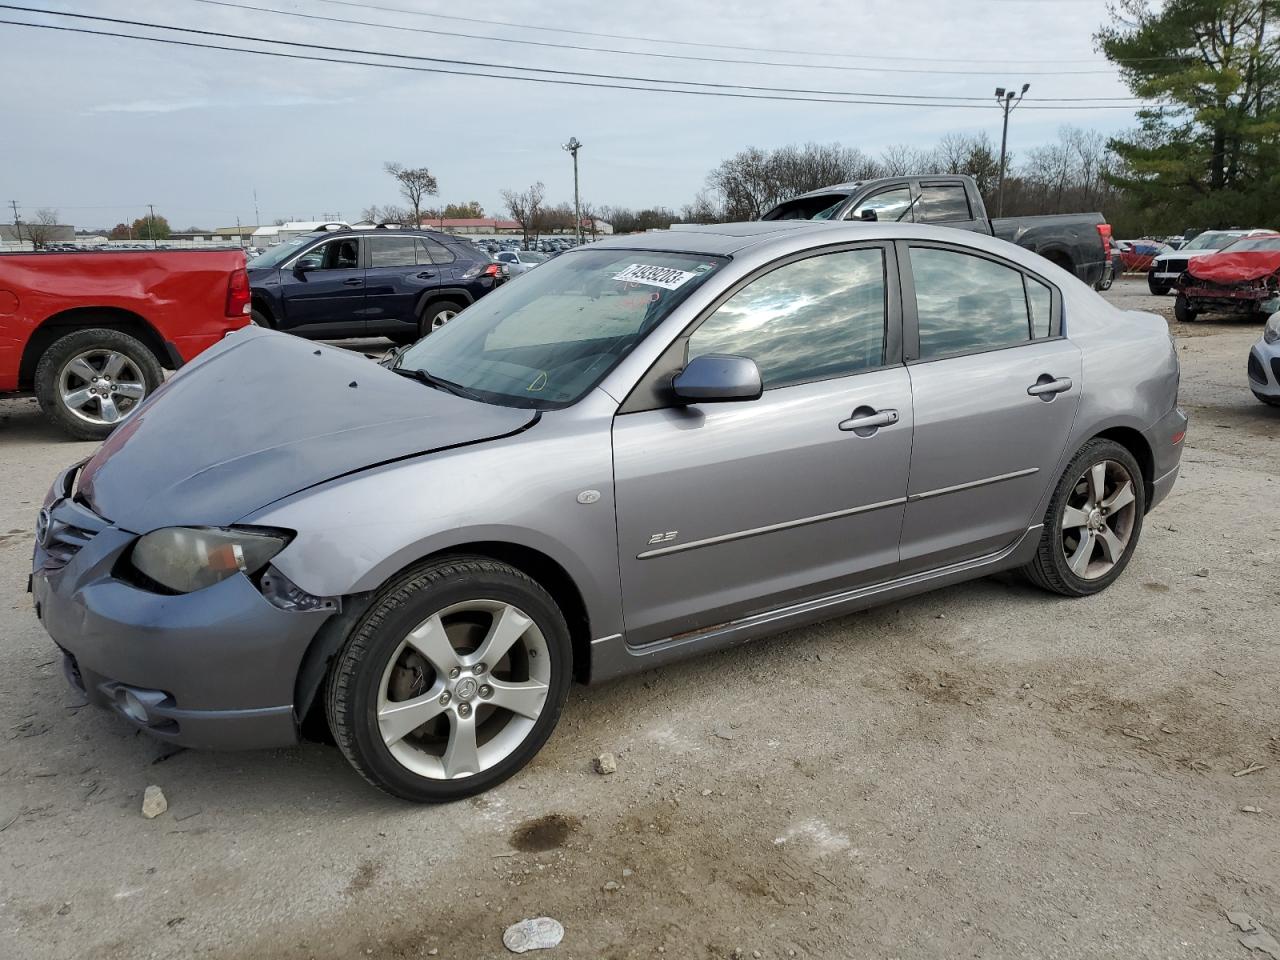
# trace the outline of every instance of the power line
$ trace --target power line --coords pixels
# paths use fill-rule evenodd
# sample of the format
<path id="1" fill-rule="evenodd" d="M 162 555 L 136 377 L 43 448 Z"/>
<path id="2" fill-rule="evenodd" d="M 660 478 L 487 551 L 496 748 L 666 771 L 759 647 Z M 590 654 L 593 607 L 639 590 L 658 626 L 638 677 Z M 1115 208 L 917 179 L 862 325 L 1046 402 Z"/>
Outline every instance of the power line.
<path id="1" fill-rule="evenodd" d="M 936 69 L 922 70 L 909 70 L 883 67 L 832 65 L 809 62 L 782 62 L 633 50 L 459 32 L 323 15 L 257 5 L 249 6 L 224 0 L 190 0 L 201 4 L 353 26 L 360 26 L 404 32 L 555 49 L 683 61 L 746 65 L 757 67 L 775 67 L 881 73 L 952 74 L 994 76 L 1004 71 L 956 71 Z M 1088 71 L 1060 71 L 1066 74 L 1111 74 L 1112 69 Z M 1052 76 L 1056 72 L 1038 71 Z M 916 59 L 912 58 L 877 58 L 882 59 Z M 456 18 L 470 22 L 471 18 Z"/>
<path id="2" fill-rule="evenodd" d="M 803 102 L 962 109 L 987 109 L 983 104 L 862 100 L 832 97 L 792 96 L 752 93 L 737 93 L 726 90 L 694 90 L 660 86 L 644 86 L 622 83 L 602 83 L 594 81 L 491 73 L 332 57 L 239 47 L 78 27 L 0 19 L 0 24 L 70 33 L 137 40 L 166 45 L 242 53 L 300 61 L 319 62 L 405 71 L 592 88 L 783 102 Z M 360 51 L 281 41 L 271 41 L 239 35 L 226 35 L 250 42 L 267 42 L 356 53 Z M 1087 109 L 1135 109 L 1130 105 L 1090 104 Z M 1058 105 L 1025 107 L 1040 110 L 1068 110 L 1082 107 Z M 374 53 L 375 56 L 404 57 L 408 55 Z M 512 69 L 547 71 L 540 68 L 508 67 Z M 0 4 L 0 9 L 26 9 Z M 682 81 L 656 81 L 662 83 L 682 83 Z M 152 25 L 164 29 L 185 29 Z M 568 71 L 556 71 L 581 76 Z M 60 14 L 64 16 L 85 16 L 81 15 Z M 53 14 L 44 10 L 35 12 Z"/>
<path id="3" fill-rule="evenodd" d="M 939 105 L 977 108 L 978 104 L 949 102 L 978 99 L 985 103 L 985 98 L 943 97 L 928 95 L 885 94 L 850 91 L 758 86 L 621 75 L 440 58 L 275 39 L 126 19 L 48 10 L 1 3 L 0 8 L 136 27 L 164 30 L 217 38 L 270 44 L 335 53 L 379 57 L 484 69 L 512 70 L 530 73 L 550 74 L 556 77 L 571 77 L 647 84 L 700 87 L 702 91 L 679 91 L 666 88 L 666 92 L 701 93 L 720 92 L 724 95 L 744 97 L 748 94 L 733 94 L 728 91 L 743 90 L 766 95 L 765 99 L 803 99 L 808 96 L 843 98 L 837 102 L 882 103 L 898 103 L 908 101 L 938 101 Z M 1100 108 L 1090 97 L 1073 101 Z M 881 99 L 868 102 L 847 98 L 876 97 Z M 553 82 L 550 78 L 527 77 L 523 79 Z M 135 39 L 161 40 L 156 38 L 127 35 Z M 503 79 L 519 79 L 507 75 Z M 652 89 L 647 86 L 633 89 Z M 1047 106 L 1038 109 L 1053 109 Z"/>
<path id="4" fill-rule="evenodd" d="M 574 29 L 452 15 L 387 6 L 350 0 L 317 0 L 332 5 L 421 17 L 479 24 L 484 26 L 534 30 L 605 39 L 665 44 L 701 48 L 848 59 L 872 59 L 917 62 L 971 62 L 971 59 L 956 59 L 891 55 L 865 55 L 802 49 L 770 48 L 587 31 Z M 1097 62 L 1091 58 L 1059 60 L 1046 60 L 1042 58 L 1031 60 L 1001 60 L 1000 64 L 1085 63 Z M 1151 60 L 1186 59 L 1184 56 L 1135 58 L 1118 62 L 1135 62 Z M 1058 6 L 1062 0 L 1002 0 L 1002 2 L 1051 2 Z M 617 51 L 623 53 L 635 51 Z"/>

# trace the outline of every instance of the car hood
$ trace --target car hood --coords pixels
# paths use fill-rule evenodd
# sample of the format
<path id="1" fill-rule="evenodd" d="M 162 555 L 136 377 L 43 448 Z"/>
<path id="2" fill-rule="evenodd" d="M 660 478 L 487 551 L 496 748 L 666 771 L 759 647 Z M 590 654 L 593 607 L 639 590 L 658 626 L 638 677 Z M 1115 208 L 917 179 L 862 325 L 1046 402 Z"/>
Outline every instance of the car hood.
<path id="1" fill-rule="evenodd" d="M 280 498 L 334 478 L 391 461 L 504 436 L 521 430 L 537 420 L 537 411 L 484 404 L 448 394 L 389 371 L 357 353 L 313 343 L 285 334 L 252 327 L 237 332 L 202 354 L 155 392 L 131 419 L 112 434 L 83 470 L 78 483 L 79 494 L 99 514 L 135 534 L 170 525 L 227 525 Z"/>
<path id="2" fill-rule="evenodd" d="M 1280 251 L 1244 251 L 1235 253 L 1221 253 L 1215 256 L 1195 259 L 1188 267 L 1189 274 L 1197 279 L 1226 283 L 1249 281 L 1268 277 L 1280 271 Z"/>

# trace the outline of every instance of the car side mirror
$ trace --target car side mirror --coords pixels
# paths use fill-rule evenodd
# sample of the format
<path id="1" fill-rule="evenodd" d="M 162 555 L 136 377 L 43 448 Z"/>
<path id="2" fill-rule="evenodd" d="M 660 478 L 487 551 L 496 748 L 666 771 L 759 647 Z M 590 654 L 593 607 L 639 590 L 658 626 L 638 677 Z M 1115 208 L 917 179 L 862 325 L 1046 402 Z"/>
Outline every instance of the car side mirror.
<path id="1" fill-rule="evenodd" d="M 693 358 L 681 372 L 673 378 L 672 387 L 677 398 L 688 403 L 728 402 L 758 399 L 762 394 L 762 379 L 756 363 L 748 357 L 716 354 L 708 354 Z"/>
<path id="2" fill-rule="evenodd" d="M 867 222 L 874 222 L 878 221 L 878 212 L 874 209 L 863 209 L 860 213 L 860 220 Z"/>
<path id="3" fill-rule="evenodd" d="M 301 258 L 294 263 L 293 272 L 296 274 L 301 275 L 319 268 L 319 263 L 316 259 Z"/>

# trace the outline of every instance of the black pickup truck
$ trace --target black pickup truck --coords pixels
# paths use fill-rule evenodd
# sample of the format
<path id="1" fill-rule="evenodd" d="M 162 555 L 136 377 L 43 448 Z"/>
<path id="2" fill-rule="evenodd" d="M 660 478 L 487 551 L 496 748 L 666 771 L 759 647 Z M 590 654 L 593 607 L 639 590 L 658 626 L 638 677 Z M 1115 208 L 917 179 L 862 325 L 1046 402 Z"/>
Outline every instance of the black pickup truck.
<path id="1" fill-rule="evenodd" d="M 780 203 L 764 214 L 762 220 L 797 219 L 920 222 L 990 234 L 1036 252 L 1097 289 L 1107 289 L 1112 282 L 1111 228 L 1100 213 L 1091 213 L 988 219 L 984 203 L 973 179 L 964 175 L 930 175 L 886 178 L 832 185 Z"/>

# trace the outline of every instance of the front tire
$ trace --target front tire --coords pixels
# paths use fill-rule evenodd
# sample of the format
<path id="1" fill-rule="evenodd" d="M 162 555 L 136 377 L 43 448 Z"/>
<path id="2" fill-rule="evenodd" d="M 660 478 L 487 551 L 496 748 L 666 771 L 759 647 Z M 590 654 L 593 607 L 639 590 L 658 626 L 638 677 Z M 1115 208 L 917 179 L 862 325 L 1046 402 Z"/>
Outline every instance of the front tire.
<path id="1" fill-rule="evenodd" d="M 1099 593 L 1117 579 L 1130 561 L 1140 536 L 1145 508 L 1145 489 L 1139 464 L 1128 450 L 1112 440 L 1097 438 L 1085 444 L 1066 468 L 1050 500 L 1036 557 L 1024 570 L 1031 581 L 1046 590 L 1075 598 Z"/>
<path id="2" fill-rule="evenodd" d="M 80 440 L 101 440 L 132 415 L 145 398 L 162 384 L 163 372 L 157 359 L 148 347 L 136 338 L 117 330 L 102 328 L 89 328 L 67 333 L 47 348 L 36 366 L 34 384 L 38 401 L 45 415 L 64 431 Z"/>
<path id="3" fill-rule="evenodd" d="M 530 577 L 508 565 L 478 556 L 439 560 L 407 574 L 380 593 L 335 659 L 326 685 L 326 712 L 332 733 L 345 757 L 367 781 L 392 795 L 415 802 L 447 802 L 480 793 L 506 780 L 529 762 L 551 735 L 565 702 L 572 673 L 572 649 L 564 617 L 549 594 Z"/>
<path id="4" fill-rule="evenodd" d="M 1186 323 L 1194 322 L 1198 316 L 1198 312 L 1192 308 L 1190 303 L 1186 296 L 1180 293 L 1176 296 L 1174 307 L 1175 320 Z"/>
<path id="5" fill-rule="evenodd" d="M 1167 281 L 1161 280 L 1156 277 L 1154 271 L 1148 272 L 1148 285 L 1150 293 L 1156 296 L 1164 296 L 1168 294 L 1172 288 L 1172 284 Z"/>

